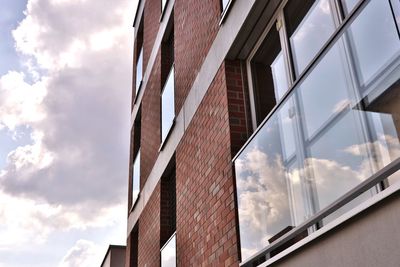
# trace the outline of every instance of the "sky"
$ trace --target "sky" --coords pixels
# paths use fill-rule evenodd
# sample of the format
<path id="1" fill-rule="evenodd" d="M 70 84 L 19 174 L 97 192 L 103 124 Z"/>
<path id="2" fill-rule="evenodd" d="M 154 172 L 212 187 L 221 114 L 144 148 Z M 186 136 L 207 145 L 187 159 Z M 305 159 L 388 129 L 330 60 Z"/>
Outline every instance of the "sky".
<path id="1" fill-rule="evenodd" d="M 133 35 L 132 26 L 137 0 L 0 0 L 0 255 L 0 267 L 96 267 L 100 265 L 109 244 L 126 244 L 126 233 L 128 164 Z"/>

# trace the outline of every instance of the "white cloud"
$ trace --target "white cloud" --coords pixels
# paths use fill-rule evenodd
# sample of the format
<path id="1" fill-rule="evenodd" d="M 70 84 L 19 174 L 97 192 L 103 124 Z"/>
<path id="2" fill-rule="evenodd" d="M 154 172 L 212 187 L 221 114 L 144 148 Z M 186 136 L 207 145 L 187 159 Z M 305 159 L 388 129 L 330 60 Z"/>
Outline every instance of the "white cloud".
<path id="1" fill-rule="evenodd" d="M 125 239 L 125 227 L 119 227 L 126 223 L 126 205 L 129 135 L 129 108 L 130 104 L 133 30 L 131 26 L 135 1 L 83 0 L 66 1 L 62 0 L 28 0 L 25 18 L 13 32 L 16 48 L 24 62 L 25 72 L 11 71 L 0 78 L 0 129 L 5 128 L 12 132 L 19 126 L 28 125 L 32 135 L 32 144 L 19 147 L 8 153 L 8 164 L 0 173 L 0 249 L 13 251 L 24 246 L 34 250 L 33 244 L 46 244 L 50 236 L 61 232 L 118 226 L 118 243 Z M 76 261 L 79 253 L 88 259 L 93 255 L 93 246 L 83 241 L 78 243 L 64 258 L 60 266 L 92 266 L 90 260 Z"/>
<path id="2" fill-rule="evenodd" d="M 31 138 L 34 142 L 32 145 L 20 146 L 13 151 L 8 154 L 7 160 L 9 164 L 9 167 L 13 166 L 17 172 L 23 167 L 30 166 L 30 169 L 39 170 L 47 167 L 51 165 L 51 164 L 54 159 L 54 153 L 46 150 L 43 145 L 42 141 L 44 134 L 41 132 L 36 131 L 31 134 Z M 3 173 L 0 177 L 4 175 Z"/>
<path id="3" fill-rule="evenodd" d="M 47 93 L 47 88 L 48 80 L 45 78 L 31 85 L 26 82 L 24 73 L 12 71 L 10 71 L 0 78 L 0 126 L 6 127 L 13 132 L 17 126 L 18 126 L 40 121 L 44 119 L 46 115 L 44 110 L 41 105 Z"/>
<path id="4" fill-rule="evenodd" d="M 75 245 L 70 249 L 59 264 L 58 267 L 95 267 L 99 266 L 101 260 L 104 252 L 102 248 L 94 243 L 90 241 L 81 239 L 77 241 Z"/>
<path id="5" fill-rule="evenodd" d="M 89 208 L 80 206 L 64 206 L 60 204 L 50 204 L 45 201 L 13 196 L 3 191 L 0 191 L 0 221 L 2 222 L 0 228 L 0 250 L 8 250 L 17 249 L 26 246 L 31 246 L 35 244 L 42 244 L 47 241 L 48 236 L 56 231 L 85 230 L 89 228 L 98 228 L 118 225 L 125 216 L 126 212 L 125 206 L 120 204 L 110 207 L 99 208 L 94 211 Z"/>

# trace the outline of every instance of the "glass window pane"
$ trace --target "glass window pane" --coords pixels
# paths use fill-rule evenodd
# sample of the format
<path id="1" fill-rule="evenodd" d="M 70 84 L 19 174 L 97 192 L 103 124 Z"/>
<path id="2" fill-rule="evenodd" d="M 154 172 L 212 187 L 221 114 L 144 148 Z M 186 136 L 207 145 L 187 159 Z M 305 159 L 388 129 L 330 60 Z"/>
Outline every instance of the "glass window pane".
<path id="1" fill-rule="evenodd" d="M 287 73 L 286 75 L 285 63 L 282 52 L 281 51 L 272 63 L 270 67 L 271 69 L 274 86 L 275 92 L 275 96 L 278 103 L 281 98 L 282 98 L 287 91 L 289 87 L 289 83 Z"/>
<path id="2" fill-rule="evenodd" d="M 138 59 L 136 67 L 136 93 L 138 92 L 140 85 L 142 81 L 143 75 L 143 48 L 141 48 Z"/>
<path id="3" fill-rule="evenodd" d="M 349 14 L 353 9 L 355 6 L 360 0 L 342 0 L 343 10 L 344 8 L 345 15 Z"/>
<path id="4" fill-rule="evenodd" d="M 382 71 L 389 66 L 387 65 L 400 55 L 400 40 L 392 14 L 388 0 L 371 1 L 353 23 L 348 30 L 348 35 L 353 51 L 354 58 L 356 62 L 359 81 L 362 86 L 367 85 Z"/>
<path id="5" fill-rule="evenodd" d="M 357 185 L 362 181 L 372 175 L 372 162 L 369 157 L 367 141 L 362 135 L 362 129 L 360 120 L 361 112 L 349 110 L 336 122 L 332 122 L 332 126 L 326 129 L 319 139 L 314 142 L 310 147 L 310 157 L 308 158 L 310 169 L 309 175 L 314 177 L 315 189 L 316 187 L 317 211 L 324 208 L 345 193 Z"/>
<path id="6" fill-rule="evenodd" d="M 134 160 L 133 166 L 132 185 L 132 205 L 134 205 L 137 198 L 139 194 L 140 188 L 140 148 Z"/>
<path id="7" fill-rule="evenodd" d="M 162 248 L 161 253 L 161 267 L 176 267 L 176 235 L 174 234 L 165 246 Z"/>
<path id="8" fill-rule="evenodd" d="M 360 54 L 356 49 L 364 49 L 348 43 L 348 32 L 355 33 L 353 25 L 349 24 L 305 76 L 256 133 L 235 160 L 236 186 L 237 191 L 241 252 L 244 261 L 257 252 L 264 248 L 284 232 L 298 225 L 348 192 L 382 168 L 400 157 L 400 58 L 388 57 L 383 61 L 379 52 L 369 54 L 370 67 L 385 63 L 391 68 L 379 68 L 378 75 L 372 75 L 367 92 L 358 82 L 358 72 L 362 69 L 360 60 L 354 60 L 354 53 Z M 373 11 L 377 13 L 373 20 L 381 22 L 389 18 L 395 21 L 387 8 L 385 13 L 377 7 L 381 1 L 365 1 L 360 13 L 351 23 L 357 23 L 359 19 L 363 20 Z M 376 193 L 377 188 L 373 187 L 323 219 L 323 223 L 334 219 Z M 400 181 L 400 176 L 397 172 L 385 181 L 386 186 Z M 376 36 L 365 34 L 365 44 L 374 43 Z M 394 45 L 376 42 L 377 50 L 385 49 Z M 397 34 L 397 29 L 392 27 L 387 29 L 387 35 Z M 385 40 L 397 44 L 399 39 L 389 38 Z M 273 54 L 274 60 L 279 53 Z"/>
<path id="9" fill-rule="evenodd" d="M 331 49 L 311 72 L 301 84 L 300 95 L 301 105 L 303 109 L 305 123 L 306 137 L 310 138 L 315 135 L 317 130 L 321 128 L 326 122 L 336 114 L 337 114 L 350 104 L 351 98 L 349 92 L 351 85 L 348 76 L 348 68 L 342 47 L 338 44 Z"/>
<path id="10" fill-rule="evenodd" d="M 222 11 L 223 9 L 224 11 L 227 6 L 230 0 L 222 0 Z"/>
<path id="11" fill-rule="evenodd" d="M 168 0 L 161 0 L 162 4 L 162 12 L 165 8 L 166 2 Z"/>
<path id="12" fill-rule="evenodd" d="M 163 90 L 162 95 L 162 104 L 161 102 L 162 107 L 161 112 L 162 118 L 161 125 L 162 125 L 161 129 L 161 133 L 162 141 L 164 141 L 169 131 L 172 126 L 174 118 L 175 118 L 174 101 L 174 70 L 173 66 L 170 72 L 170 73 Z"/>
<path id="13" fill-rule="evenodd" d="M 288 75 L 285 66 L 285 62 L 281 47 L 279 33 L 274 26 L 268 33 L 251 61 L 252 72 L 254 79 L 254 95 L 257 123 L 261 123 L 262 121 L 287 91 L 289 86 Z"/>
<path id="14" fill-rule="evenodd" d="M 245 259 L 267 245 L 280 233 L 288 229 L 293 228 L 300 219 L 304 217 L 301 210 L 293 210 L 290 203 L 295 202 L 300 206 L 303 206 L 304 196 L 302 195 L 296 171 L 293 165 L 283 160 L 283 137 L 281 131 L 289 131 L 294 128 L 288 127 L 281 127 L 279 118 L 274 115 L 260 130 L 252 141 L 241 154 L 235 162 L 239 209 L 240 238 L 242 258 Z M 290 97 L 286 102 L 282 104 L 283 108 L 276 112 L 281 115 L 281 110 L 287 110 L 286 105 L 291 105 L 292 100 Z"/>
<path id="15" fill-rule="evenodd" d="M 290 45 L 291 45 L 296 74 L 300 74 L 315 56 L 335 30 L 335 26 L 334 19 L 329 0 L 320 0 L 315 3 L 297 28 L 290 37 Z"/>

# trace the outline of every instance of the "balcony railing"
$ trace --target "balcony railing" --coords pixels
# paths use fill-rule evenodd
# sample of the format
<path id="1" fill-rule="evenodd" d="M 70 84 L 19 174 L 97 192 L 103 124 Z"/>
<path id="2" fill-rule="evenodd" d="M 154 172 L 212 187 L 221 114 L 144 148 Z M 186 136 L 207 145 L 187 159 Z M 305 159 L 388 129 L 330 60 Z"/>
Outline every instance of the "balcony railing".
<path id="1" fill-rule="evenodd" d="M 234 159 L 237 190 L 242 265 L 271 257 L 349 210 L 400 179 L 400 174 L 395 172 L 400 168 L 400 35 L 389 1 L 373 1 L 364 1 L 353 11 L 353 15 L 340 26 L 316 58 L 268 116 Z"/>

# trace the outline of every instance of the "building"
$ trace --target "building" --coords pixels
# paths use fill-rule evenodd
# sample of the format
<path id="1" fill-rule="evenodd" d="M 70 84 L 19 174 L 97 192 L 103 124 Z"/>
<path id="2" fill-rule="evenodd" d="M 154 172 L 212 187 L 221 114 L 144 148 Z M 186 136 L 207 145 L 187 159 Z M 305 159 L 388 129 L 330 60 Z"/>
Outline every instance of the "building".
<path id="1" fill-rule="evenodd" d="M 125 266 L 126 246 L 110 245 L 109 245 L 108 249 L 105 255 L 100 267 L 123 267 Z"/>
<path id="2" fill-rule="evenodd" d="M 131 129 L 128 226 L 126 266 L 399 266 L 400 222 L 399 180 L 400 154 L 400 0 L 394 0 L 175 0 L 140 0 L 134 20 L 135 31 Z"/>

